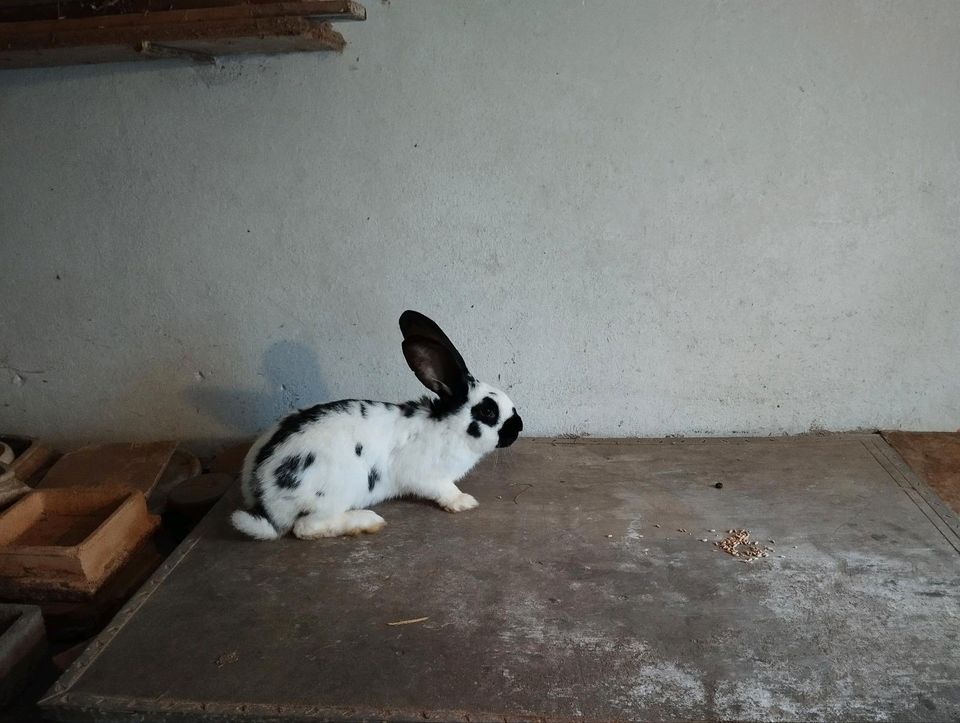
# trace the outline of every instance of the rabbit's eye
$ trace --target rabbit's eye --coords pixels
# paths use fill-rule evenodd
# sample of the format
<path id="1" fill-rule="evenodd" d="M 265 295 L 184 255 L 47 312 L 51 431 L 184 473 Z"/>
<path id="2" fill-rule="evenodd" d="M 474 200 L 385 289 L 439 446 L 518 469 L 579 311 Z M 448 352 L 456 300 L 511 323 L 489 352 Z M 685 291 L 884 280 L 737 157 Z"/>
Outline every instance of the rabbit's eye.
<path id="1" fill-rule="evenodd" d="M 472 408 L 472 415 L 474 419 L 479 421 L 488 426 L 494 426 L 497 422 L 499 418 L 499 407 L 493 399 L 486 397 L 479 403 Z"/>

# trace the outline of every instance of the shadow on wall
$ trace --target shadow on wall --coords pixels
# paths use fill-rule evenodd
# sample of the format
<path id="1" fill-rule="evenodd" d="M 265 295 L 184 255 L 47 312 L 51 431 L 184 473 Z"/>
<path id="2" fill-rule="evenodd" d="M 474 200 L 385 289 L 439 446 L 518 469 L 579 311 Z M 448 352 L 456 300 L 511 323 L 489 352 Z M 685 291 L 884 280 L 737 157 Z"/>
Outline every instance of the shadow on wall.
<path id="1" fill-rule="evenodd" d="M 208 415 L 232 431 L 246 435 L 260 432 L 291 410 L 327 401 L 327 388 L 323 385 L 316 352 L 299 342 L 281 341 L 275 343 L 265 352 L 259 376 L 264 379 L 264 390 L 256 391 L 214 386 L 206 382 L 199 382 L 185 392 L 188 399 L 199 411 Z"/>

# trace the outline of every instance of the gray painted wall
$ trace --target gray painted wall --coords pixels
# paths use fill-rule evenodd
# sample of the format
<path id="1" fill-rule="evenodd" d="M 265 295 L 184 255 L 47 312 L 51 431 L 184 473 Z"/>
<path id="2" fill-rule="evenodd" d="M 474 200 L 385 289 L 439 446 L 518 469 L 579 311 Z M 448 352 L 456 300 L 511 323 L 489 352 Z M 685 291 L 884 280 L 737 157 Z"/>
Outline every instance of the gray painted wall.
<path id="1" fill-rule="evenodd" d="M 0 73 L 0 427 L 66 440 L 166 437 L 206 440 L 250 434 L 290 407 L 348 395 L 400 400 L 421 393 L 401 358 L 396 318 L 408 306 L 434 315 L 449 331 L 478 375 L 509 388 L 533 433 L 587 432 L 602 435 L 775 433 L 868 426 L 943 429 L 960 427 L 960 147 L 960 2 L 370 2 L 367 23 L 341 26 L 351 45 L 343 55 L 253 58 L 208 68 L 162 63 Z"/>

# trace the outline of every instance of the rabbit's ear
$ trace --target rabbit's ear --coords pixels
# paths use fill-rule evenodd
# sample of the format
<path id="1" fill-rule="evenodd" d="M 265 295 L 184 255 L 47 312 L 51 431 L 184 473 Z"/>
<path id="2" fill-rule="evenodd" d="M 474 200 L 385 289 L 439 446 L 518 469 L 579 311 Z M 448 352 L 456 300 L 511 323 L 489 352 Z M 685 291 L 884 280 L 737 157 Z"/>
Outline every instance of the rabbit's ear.
<path id="1" fill-rule="evenodd" d="M 400 328 L 405 340 L 415 337 L 419 337 L 431 340 L 445 348 L 466 377 L 469 373 L 461 355 L 454 345 L 437 324 L 426 316 L 416 311 L 408 310 L 401 315 L 399 322 Z"/>
<path id="2" fill-rule="evenodd" d="M 466 399 L 468 386 L 467 373 L 458 354 L 452 353 L 443 345 L 433 339 L 421 336 L 407 336 L 402 343 L 403 352 L 408 365 L 423 385 L 443 398 L 452 399 Z"/>

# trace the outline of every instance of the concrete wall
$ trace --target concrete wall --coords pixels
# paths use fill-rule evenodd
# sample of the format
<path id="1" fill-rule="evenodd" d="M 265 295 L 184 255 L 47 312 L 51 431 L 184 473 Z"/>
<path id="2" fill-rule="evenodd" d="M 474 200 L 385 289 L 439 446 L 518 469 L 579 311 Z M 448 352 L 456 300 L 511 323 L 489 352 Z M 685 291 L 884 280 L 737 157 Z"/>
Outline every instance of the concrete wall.
<path id="1" fill-rule="evenodd" d="M 251 433 L 291 406 L 353 395 L 398 400 L 421 393 L 400 355 L 397 316 L 406 307 L 423 310 L 445 325 L 478 375 L 509 388 L 533 433 L 587 432 L 600 435 L 776 433 L 868 426 L 953 429 L 960 425 L 960 2 L 443 2 L 369 0 L 367 23 L 341 26 L 351 45 L 343 55 L 253 58 L 207 68 L 158 63 L 0 73 L 0 427 L 66 440 L 176 436 L 199 441 Z"/>

